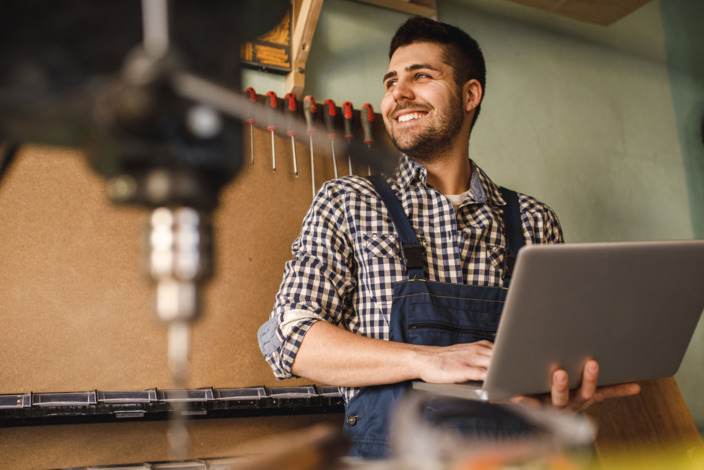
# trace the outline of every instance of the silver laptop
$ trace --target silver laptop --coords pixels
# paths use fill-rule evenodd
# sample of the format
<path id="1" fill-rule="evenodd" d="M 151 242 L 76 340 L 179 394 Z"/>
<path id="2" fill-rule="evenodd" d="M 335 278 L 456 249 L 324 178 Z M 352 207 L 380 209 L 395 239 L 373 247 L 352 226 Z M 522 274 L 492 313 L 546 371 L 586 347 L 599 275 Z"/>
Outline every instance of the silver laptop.
<path id="1" fill-rule="evenodd" d="M 416 380 L 412 387 L 449 396 L 496 401 L 520 394 L 527 395 L 549 392 L 552 372 L 559 367 L 568 371 L 571 389 L 579 386 L 583 365 L 588 358 L 595 358 L 600 364 L 599 386 L 673 376 L 678 369 L 704 308 L 704 240 L 680 241 L 585 243 L 554 245 L 529 245 L 520 250 L 496 337 L 494 350 L 485 382 L 478 384 L 430 384 Z"/>

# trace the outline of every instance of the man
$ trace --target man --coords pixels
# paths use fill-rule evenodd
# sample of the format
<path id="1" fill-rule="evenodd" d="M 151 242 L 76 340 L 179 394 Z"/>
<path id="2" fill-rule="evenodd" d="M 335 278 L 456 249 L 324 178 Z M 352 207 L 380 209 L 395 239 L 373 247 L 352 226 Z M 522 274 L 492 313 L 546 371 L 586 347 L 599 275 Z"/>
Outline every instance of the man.
<path id="1" fill-rule="evenodd" d="M 314 200 L 292 249 L 294 258 L 286 265 L 284 277 L 270 320 L 261 327 L 259 337 L 261 350 L 278 378 L 297 376 L 341 387 L 346 404 L 345 430 L 353 441 L 353 455 L 364 457 L 385 456 L 389 412 L 411 379 L 444 384 L 484 379 L 492 350 L 491 336 L 496 330 L 510 274 L 510 262 L 522 244 L 563 242 L 558 219 L 549 207 L 528 196 L 500 189 L 468 158 L 470 133 L 479 112 L 485 86 L 484 58 L 476 42 L 458 28 L 423 18 L 411 18 L 399 28 L 391 43 L 381 111 L 389 135 L 402 154 L 394 174 L 373 180 L 350 176 L 326 183 Z M 555 371 L 550 402 L 555 406 L 578 411 L 603 398 L 638 393 L 636 384 L 597 389 L 598 364 L 590 360 L 585 366 L 581 389 L 570 395 L 566 372 Z M 407 318 L 421 319 L 422 327 L 409 327 Z M 467 320 L 462 312 L 480 312 Z M 452 298 L 452 306 L 442 303 Z"/>

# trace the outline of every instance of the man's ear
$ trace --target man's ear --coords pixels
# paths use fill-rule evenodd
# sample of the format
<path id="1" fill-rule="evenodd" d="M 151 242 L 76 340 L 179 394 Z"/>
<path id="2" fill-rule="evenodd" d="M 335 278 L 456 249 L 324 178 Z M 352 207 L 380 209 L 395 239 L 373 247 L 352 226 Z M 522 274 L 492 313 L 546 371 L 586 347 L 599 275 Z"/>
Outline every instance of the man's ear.
<path id="1" fill-rule="evenodd" d="M 481 102 L 483 95 L 483 90 L 481 85 L 479 81 L 475 79 L 471 79 L 464 84 L 463 89 L 463 95 L 465 106 L 465 111 L 470 112 L 477 108 Z"/>

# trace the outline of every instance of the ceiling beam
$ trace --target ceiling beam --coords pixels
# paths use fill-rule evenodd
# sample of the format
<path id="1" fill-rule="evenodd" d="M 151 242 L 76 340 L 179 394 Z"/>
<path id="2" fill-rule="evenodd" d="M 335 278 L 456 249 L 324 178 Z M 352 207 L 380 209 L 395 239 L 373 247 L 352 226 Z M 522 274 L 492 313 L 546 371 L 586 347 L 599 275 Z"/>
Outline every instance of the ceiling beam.
<path id="1" fill-rule="evenodd" d="M 295 14 L 291 48 L 292 53 L 291 70 L 287 76 L 286 83 L 286 92 L 294 94 L 298 100 L 300 99 L 304 89 L 306 64 L 322 6 L 324 0 L 294 0 L 294 10 Z"/>

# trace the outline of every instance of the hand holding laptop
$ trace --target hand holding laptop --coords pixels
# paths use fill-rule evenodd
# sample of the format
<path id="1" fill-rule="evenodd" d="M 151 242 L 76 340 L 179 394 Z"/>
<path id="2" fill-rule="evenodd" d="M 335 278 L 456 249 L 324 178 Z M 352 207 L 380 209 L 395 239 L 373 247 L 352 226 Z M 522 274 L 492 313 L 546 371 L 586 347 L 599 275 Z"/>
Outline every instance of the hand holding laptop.
<path id="1" fill-rule="evenodd" d="M 563 370 L 558 370 L 553 373 L 551 390 L 550 394 L 542 397 L 538 396 L 517 396 L 511 399 L 512 403 L 541 405 L 550 404 L 555 407 L 578 413 L 585 410 L 594 403 L 607 399 L 636 395 L 640 392 L 640 386 L 636 383 L 628 383 L 601 387 L 597 387 L 599 371 L 599 366 L 596 360 L 590 359 L 585 364 L 581 384 L 578 389 L 571 391 L 569 387 L 569 378 L 567 372 Z"/>
<path id="2" fill-rule="evenodd" d="M 584 365 L 580 387 L 570 390 L 568 373 L 561 369 L 553 371 L 550 393 L 538 395 L 520 395 L 510 398 L 510 402 L 538 406 L 551 406 L 576 413 L 583 411 L 593 404 L 605 399 L 636 395 L 640 392 L 640 386 L 635 383 L 629 383 L 598 387 L 599 363 L 591 358 Z M 487 340 L 473 343 L 459 344 L 447 347 L 428 347 L 429 359 L 432 363 L 422 380 L 428 383 L 457 383 L 471 381 L 484 381 L 494 345 Z"/>

